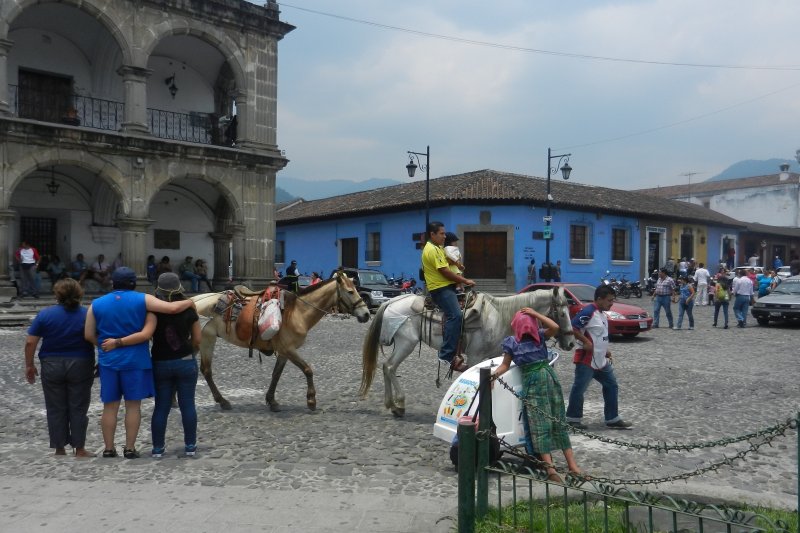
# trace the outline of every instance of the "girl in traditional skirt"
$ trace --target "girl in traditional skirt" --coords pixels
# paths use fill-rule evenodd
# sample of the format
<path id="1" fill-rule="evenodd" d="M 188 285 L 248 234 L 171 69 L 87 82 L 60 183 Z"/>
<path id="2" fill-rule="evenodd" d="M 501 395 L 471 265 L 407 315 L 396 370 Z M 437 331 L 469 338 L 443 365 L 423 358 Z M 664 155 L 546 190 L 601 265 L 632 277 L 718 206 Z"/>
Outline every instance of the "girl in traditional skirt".
<path id="1" fill-rule="evenodd" d="M 525 390 L 525 421 L 526 443 L 529 454 L 538 453 L 547 466 L 548 480 L 556 482 L 562 482 L 553 465 L 551 451 L 555 449 L 562 450 L 570 472 L 578 475 L 581 471 L 575 461 L 567 429 L 563 396 L 561 387 L 556 374 L 549 364 L 547 347 L 544 341 L 558 333 L 559 327 L 553 320 L 527 307 L 516 313 L 511 323 L 514 335 L 506 337 L 502 343 L 503 361 L 492 376 L 494 380 L 509 369 L 512 360 L 520 369 Z M 551 419 L 540 414 L 537 410 L 546 413 Z"/>

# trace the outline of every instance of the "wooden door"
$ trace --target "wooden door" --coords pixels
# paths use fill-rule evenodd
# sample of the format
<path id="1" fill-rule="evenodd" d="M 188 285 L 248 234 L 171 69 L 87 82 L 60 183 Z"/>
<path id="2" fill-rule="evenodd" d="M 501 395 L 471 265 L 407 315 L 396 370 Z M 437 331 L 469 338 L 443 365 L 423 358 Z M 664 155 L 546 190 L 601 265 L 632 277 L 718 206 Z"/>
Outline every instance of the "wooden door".
<path id="1" fill-rule="evenodd" d="M 72 104 L 72 78 L 29 71 L 21 69 L 18 74 L 18 87 L 19 117 L 51 122 L 59 122 L 67 113 Z"/>
<path id="2" fill-rule="evenodd" d="M 505 280 L 507 268 L 507 239 L 506 232 L 465 232 L 464 237 L 464 244 L 462 250 L 467 277 L 483 279 L 501 279 Z"/>
<path id="3" fill-rule="evenodd" d="M 341 266 L 348 268 L 358 268 L 358 238 L 347 238 L 345 239 L 341 239 Z"/>

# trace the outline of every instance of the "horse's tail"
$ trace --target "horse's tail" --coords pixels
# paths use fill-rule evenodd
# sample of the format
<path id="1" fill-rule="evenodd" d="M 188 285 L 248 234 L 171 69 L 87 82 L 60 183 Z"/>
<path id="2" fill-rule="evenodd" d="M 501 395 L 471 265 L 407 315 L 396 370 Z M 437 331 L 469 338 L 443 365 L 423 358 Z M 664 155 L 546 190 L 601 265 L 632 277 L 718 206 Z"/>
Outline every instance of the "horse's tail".
<path id="1" fill-rule="evenodd" d="M 388 301 L 380 306 L 372 320 L 370 326 L 364 339 L 362 351 L 362 378 L 359 393 L 363 399 L 365 398 L 371 386 L 377 365 L 377 355 L 379 343 L 379 339 L 382 328 L 383 315 L 388 304 Z"/>

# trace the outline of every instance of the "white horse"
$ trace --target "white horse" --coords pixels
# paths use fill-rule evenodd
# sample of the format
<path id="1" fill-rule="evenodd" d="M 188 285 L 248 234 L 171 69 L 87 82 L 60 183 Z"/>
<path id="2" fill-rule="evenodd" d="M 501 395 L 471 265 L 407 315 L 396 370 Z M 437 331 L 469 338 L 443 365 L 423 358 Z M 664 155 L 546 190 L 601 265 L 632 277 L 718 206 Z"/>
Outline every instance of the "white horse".
<path id="1" fill-rule="evenodd" d="M 396 375 L 398 367 L 421 341 L 437 350 L 442 344 L 442 328 L 439 318 L 431 319 L 431 311 L 424 310 L 424 296 L 404 295 L 395 298 L 381 305 L 374 317 L 363 343 L 363 363 L 360 393 L 362 398 L 366 396 L 372 383 L 377 364 L 378 347 L 393 344 L 392 353 L 383 364 L 385 406 L 396 416 L 400 417 L 405 415 L 405 397 Z M 477 293 L 473 304 L 464 314 L 465 329 L 462 344 L 468 365 L 472 366 L 485 358 L 497 356 L 503 338 L 511 334 L 510 323 L 515 313 L 524 307 L 529 307 L 553 319 L 559 326 L 559 347 L 564 350 L 571 350 L 574 345 L 568 303 L 563 288 L 556 287 L 552 290 L 539 290 L 506 297 L 495 297 L 485 293 Z"/>
<path id="2" fill-rule="evenodd" d="M 316 407 L 316 390 L 314 385 L 312 367 L 299 355 L 298 350 L 303 344 L 309 331 L 335 306 L 357 318 L 359 322 L 369 321 L 370 313 L 367 306 L 361 298 L 351 279 L 338 271 L 330 280 L 302 289 L 296 293 L 284 292 L 285 298 L 282 323 L 279 332 L 270 340 L 256 339 L 252 347 L 267 355 L 274 353 L 277 357 L 270 384 L 264 399 L 273 412 L 281 408 L 275 398 L 276 387 L 287 361 L 292 361 L 307 378 L 307 407 L 313 411 Z M 232 408 L 229 401 L 222 396 L 213 379 L 212 372 L 213 353 L 217 337 L 235 345 L 245 347 L 250 345 L 249 340 L 241 340 L 235 334 L 235 324 L 226 322 L 224 317 L 214 312 L 214 308 L 222 293 L 209 293 L 193 297 L 199 315 L 209 318 L 202 330 L 200 350 L 201 356 L 201 370 L 216 402 L 225 410 Z"/>

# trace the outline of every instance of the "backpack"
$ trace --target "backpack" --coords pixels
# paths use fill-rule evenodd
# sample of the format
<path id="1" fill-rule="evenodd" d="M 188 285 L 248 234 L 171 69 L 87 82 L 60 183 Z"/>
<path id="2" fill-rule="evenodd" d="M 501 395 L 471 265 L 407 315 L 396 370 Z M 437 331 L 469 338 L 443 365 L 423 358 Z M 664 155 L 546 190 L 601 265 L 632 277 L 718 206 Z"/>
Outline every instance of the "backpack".
<path id="1" fill-rule="evenodd" d="M 715 300 L 719 302 L 729 302 L 729 293 L 724 283 L 718 283 L 715 294 Z"/>

